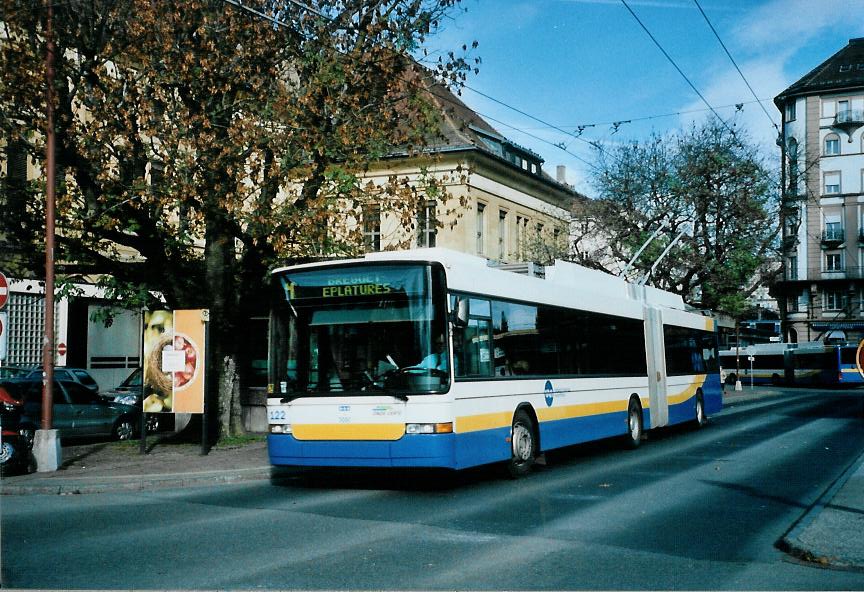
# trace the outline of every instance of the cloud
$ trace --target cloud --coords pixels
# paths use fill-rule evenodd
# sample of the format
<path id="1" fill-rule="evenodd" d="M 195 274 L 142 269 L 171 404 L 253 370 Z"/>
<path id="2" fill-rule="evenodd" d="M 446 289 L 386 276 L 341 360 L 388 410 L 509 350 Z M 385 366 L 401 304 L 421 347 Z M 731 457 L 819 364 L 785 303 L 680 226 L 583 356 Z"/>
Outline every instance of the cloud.
<path id="1" fill-rule="evenodd" d="M 864 4 L 859 0 L 771 0 L 747 14 L 733 34 L 736 41 L 740 47 L 758 51 L 779 47 L 787 47 L 791 44 L 798 48 L 829 30 L 848 30 L 850 23 L 864 23 Z"/>
<path id="2" fill-rule="evenodd" d="M 784 69 L 786 56 L 776 55 L 767 58 L 740 63 L 739 66 L 759 99 L 768 98 L 761 103 L 765 111 L 755 101 L 752 94 L 738 73 L 729 62 L 727 67 L 717 67 L 715 75 L 706 87 L 700 91 L 711 106 L 741 103 L 741 110 L 735 108 L 718 110 L 719 115 L 730 124 L 747 131 L 752 141 L 768 152 L 775 150 L 775 142 L 778 132 L 771 123 L 779 125 L 780 115 L 773 103 L 773 97 L 787 85 Z M 687 127 L 693 122 L 700 122 L 711 115 L 711 111 L 682 115 L 682 126 Z M 682 110 L 706 109 L 705 104 L 696 98 Z M 749 101 L 740 103 L 745 96 Z"/>

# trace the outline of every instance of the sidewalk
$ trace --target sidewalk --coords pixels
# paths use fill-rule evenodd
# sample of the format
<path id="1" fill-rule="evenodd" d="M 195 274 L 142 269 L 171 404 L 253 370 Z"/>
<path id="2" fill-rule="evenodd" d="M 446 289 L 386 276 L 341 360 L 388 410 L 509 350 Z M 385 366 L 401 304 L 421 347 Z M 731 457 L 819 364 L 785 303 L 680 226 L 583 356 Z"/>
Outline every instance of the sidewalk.
<path id="1" fill-rule="evenodd" d="M 202 456 L 200 444 L 177 441 L 167 436 L 151 437 L 147 440 L 148 454 L 140 454 L 138 441 L 116 442 L 97 442 L 63 447 L 61 466 L 56 472 L 32 472 L 28 474 L 5 476 L 0 479 L 0 495 L 96 493 L 123 490 L 139 490 L 169 487 L 182 487 L 268 478 L 272 475 L 263 434 L 232 445 L 219 444 Z"/>
<path id="2" fill-rule="evenodd" d="M 263 434 L 232 445 L 219 444 L 206 455 L 201 455 L 201 444 L 175 441 L 166 436 L 148 439 L 149 454 L 140 455 L 138 441 L 124 442 L 101 442 L 64 447 L 61 468 L 54 473 L 36 473 L 0 478 L 0 495 L 57 494 L 65 495 L 130 490 L 146 490 L 169 487 L 204 486 L 250 480 L 268 480 L 272 475 Z M 864 571 L 864 452 L 858 459 L 790 529 L 777 544 L 778 548 L 801 560 L 827 566 Z M 751 401 L 776 398 L 783 395 L 782 389 L 764 388 L 739 392 L 727 391 L 725 401 L 730 408 Z"/>

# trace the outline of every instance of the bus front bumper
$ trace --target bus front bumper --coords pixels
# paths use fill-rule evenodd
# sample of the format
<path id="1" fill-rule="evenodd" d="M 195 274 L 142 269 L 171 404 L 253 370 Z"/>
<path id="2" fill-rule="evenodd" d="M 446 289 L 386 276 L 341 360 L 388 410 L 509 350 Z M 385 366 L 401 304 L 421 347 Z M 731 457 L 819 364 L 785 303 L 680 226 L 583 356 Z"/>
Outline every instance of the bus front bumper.
<path id="1" fill-rule="evenodd" d="M 455 468 L 455 434 L 448 434 L 426 434 L 406 435 L 395 441 L 331 441 L 325 440 L 315 441 L 299 440 L 290 434 L 268 434 L 268 446 L 270 462 L 275 466 L 417 467 Z"/>

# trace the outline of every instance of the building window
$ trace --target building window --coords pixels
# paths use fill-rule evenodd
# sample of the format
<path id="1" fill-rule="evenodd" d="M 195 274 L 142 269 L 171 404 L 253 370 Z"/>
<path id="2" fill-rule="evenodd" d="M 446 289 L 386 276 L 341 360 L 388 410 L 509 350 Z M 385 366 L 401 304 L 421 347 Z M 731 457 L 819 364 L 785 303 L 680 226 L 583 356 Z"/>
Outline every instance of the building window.
<path id="1" fill-rule="evenodd" d="M 6 175 L 3 183 L 5 191 L 0 192 L 0 205 L 5 216 L 20 216 L 24 213 L 27 201 L 27 184 L 28 158 L 25 144 L 19 140 L 10 140 L 5 148 L 6 166 Z"/>
<path id="2" fill-rule="evenodd" d="M 379 204 L 371 204 L 365 207 L 362 215 L 363 223 L 363 230 L 364 246 L 367 252 L 381 251 L 381 210 Z"/>
<path id="3" fill-rule="evenodd" d="M 514 251 L 517 259 L 521 260 L 522 258 L 523 238 L 524 234 L 522 229 L 523 227 L 523 223 L 524 217 L 516 215 L 516 230 Z"/>
<path id="4" fill-rule="evenodd" d="M 787 265 L 787 279 L 792 280 L 798 280 L 798 256 L 792 256 L 788 258 Z"/>
<path id="5" fill-rule="evenodd" d="M 841 176 L 840 172 L 826 172 L 824 175 L 824 194 L 828 195 L 841 193 Z"/>
<path id="6" fill-rule="evenodd" d="M 517 216 L 516 219 L 516 238 L 515 251 L 517 256 L 520 260 L 524 260 L 526 257 L 528 218 L 521 216 Z"/>
<path id="7" fill-rule="evenodd" d="M 827 253 L 826 256 L 826 271 L 833 272 L 838 272 L 843 270 L 842 263 L 842 257 L 840 253 Z"/>
<path id="8" fill-rule="evenodd" d="M 506 257 L 507 229 L 507 212 L 503 210 L 499 210 L 498 231 L 498 259 L 503 261 Z"/>
<path id="9" fill-rule="evenodd" d="M 837 102 L 837 117 L 838 121 L 848 121 L 848 118 L 850 109 L 850 105 L 848 100 L 843 100 Z"/>
<path id="10" fill-rule="evenodd" d="M 836 290 L 826 290 L 823 296 L 823 308 L 827 311 L 837 311 L 842 310 L 844 306 L 843 297 L 844 295 L 842 291 Z"/>
<path id="11" fill-rule="evenodd" d="M 790 313 L 799 312 L 799 300 L 797 296 L 792 296 L 788 298 L 787 307 L 787 312 Z"/>
<path id="12" fill-rule="evenodd" d="M 437 224 L 436 211 L 437 202 L 433 201 L 426 202 L 419 213 L 417 223 L 418 234 L 417 241 L 418 247 L 436 247 Z"/>
<path id="13" fill-rule="evenodd" d="M 825 240 L 832 241 L 840 241 L 844 240 L 843 231 L 840 221 L 832 220 L 826 220 L 825 227 Z"/>
<path id="14" fill-rule="evenodd" d="M 793 100 L 786 104 L 785 110 L 786 112 L 786 121 L 794 121 L 796 118 L 796 102 Z"/>
<path id="15" fill-rule="evenodd" d="M 840 140 L 838 134 L 830 134 L 825 137 L 824 146 L 824 155 L 829 156 L 840 155 Z"/>
<path id="16" fill-rule="evenodd" d="M 484 254 L 484 249 L 485 209 L 485 204 L 478 202 L 477 206 L 476 229 L 476 252 L 481 255 Z"/>
<path id="17" fill-rule="evenodd" d="M 789 189 L 797 194 L 799 171 L 798 161 L 799 159 L 799 146 L 797 140 L 794 138 L 790 138 L 788 145 L 788 152 L 787 152 L 789 176 Z"/>

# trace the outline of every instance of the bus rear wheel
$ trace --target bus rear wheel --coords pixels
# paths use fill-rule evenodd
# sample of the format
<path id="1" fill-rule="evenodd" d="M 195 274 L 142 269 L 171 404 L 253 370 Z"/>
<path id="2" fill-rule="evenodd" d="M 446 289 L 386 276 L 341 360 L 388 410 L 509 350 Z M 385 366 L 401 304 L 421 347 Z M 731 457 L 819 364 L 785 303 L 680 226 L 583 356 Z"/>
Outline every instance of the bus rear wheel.
<path id="1" fill-rule="evenodd" d="M 628 448 L 634 449 L 640 446 L 643 433 L 643 420 L 642 405 L 635 396 L 630 399 L 628 406 L 627 419 L 627 430 L 626 443 Z"/>
<path id="2" fill-rule="evenodd" d="M 538 446 L 534 421 L 524 409 L 520 409 L 515 412 L 511 430 L 511 458 L 506 467 L 511 478 L 517 478 L 522 477 L 530 473 L 537 457 Z"/>
<path id="3" fill-rule="evenodd" d="M 695 411 L 697 427 L 701 428 L 708 424 L 708 420 L 704 406 L 704 400 L 701 392 L 697 394 Z"/>

